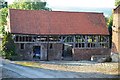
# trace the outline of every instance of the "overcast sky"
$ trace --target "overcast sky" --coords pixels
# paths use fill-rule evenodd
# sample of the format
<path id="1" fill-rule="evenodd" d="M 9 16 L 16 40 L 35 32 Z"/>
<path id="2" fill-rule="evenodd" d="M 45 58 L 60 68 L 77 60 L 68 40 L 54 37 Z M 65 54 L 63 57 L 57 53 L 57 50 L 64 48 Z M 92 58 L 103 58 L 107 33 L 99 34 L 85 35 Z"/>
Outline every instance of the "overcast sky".
<path id="1" fill-rule="evenodd" d="M 93 7 L 98 8 L 113 8 L 114 6 L 114 1 L 116 0 L 45 0 L 43 1 L 47 1 L 48 5 L 52 7 L 86 7 L 95 8 Z"/>
<path id="2" fill-rule="evenodd" d="M 92 7 L 101 8 L 113 8 L 114 6 L 114 1 L 116 0 L 44 0 L 42 1 L 47 1 L 47 4 L 51 7 L 91 7 L 94 8 Z M 5 0 L 8 1 L 10 3 L 11 3 L 15 0 Z"/>

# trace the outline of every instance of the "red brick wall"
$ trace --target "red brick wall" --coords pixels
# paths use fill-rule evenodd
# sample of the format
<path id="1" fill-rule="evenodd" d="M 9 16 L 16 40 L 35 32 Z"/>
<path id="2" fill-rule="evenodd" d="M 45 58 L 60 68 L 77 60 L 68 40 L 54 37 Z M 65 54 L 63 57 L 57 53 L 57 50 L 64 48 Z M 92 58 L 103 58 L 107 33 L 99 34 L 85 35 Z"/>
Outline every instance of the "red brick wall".
<path id="1" fill-rule="evenodd" d="M 90 60 L 92 55 L 110 55 L 111 51 L 109 48 L 103 48 L 89 49 L 82 49 L 74 48 L 73 51 L 73 60 Z"/>
<path id="2" fill-rule="evenodd" d="M 53 45 L 53 48 L 51 49 L 49 49 L 48 55 L 48 59 L 51 60 L 61 60 L 62 54 L 62 52 L 63 44 L 57 43 L 53 44 L 55 43 L 51 44 Z"/>

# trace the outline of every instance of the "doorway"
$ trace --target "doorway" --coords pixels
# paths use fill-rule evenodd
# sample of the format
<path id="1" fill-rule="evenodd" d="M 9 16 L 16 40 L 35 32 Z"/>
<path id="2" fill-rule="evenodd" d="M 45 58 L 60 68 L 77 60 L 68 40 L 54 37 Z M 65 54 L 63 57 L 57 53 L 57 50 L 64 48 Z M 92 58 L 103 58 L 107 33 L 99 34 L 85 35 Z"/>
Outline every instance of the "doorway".
<path id="1" fill-rule="evenodd" d="M 41 51 L 41 46 L 33 46 L 33 59 L 40 59 Z"/>
<path id="2" fill-rule="evenodd" d="M 72 60 L 72 55 L 73 57 L 72 50 L 73 46 L 69 44 L 63 44 L 63 53 L 62 54 L 63 60 Z"/>

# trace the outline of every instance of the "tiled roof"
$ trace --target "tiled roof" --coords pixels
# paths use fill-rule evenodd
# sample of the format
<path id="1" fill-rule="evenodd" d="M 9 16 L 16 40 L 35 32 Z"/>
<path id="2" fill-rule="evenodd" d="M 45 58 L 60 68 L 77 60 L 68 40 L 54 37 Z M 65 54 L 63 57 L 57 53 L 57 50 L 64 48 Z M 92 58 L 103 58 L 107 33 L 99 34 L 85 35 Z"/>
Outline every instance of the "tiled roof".
<path id="1" fill-rule="evenodd" d="M 68 12 L 56 11 L 52 11 L 34 10 L 23 10 L 11 9 L 9 10 L 10 24 L 10 31 L 11 33 L 30 34 L 38 34 L 42 35 L 47 34 L 55 35 L 57 34 L 61 35 L 74 34 L 95 34 L 108 35 L 109 33 L 106 24 L 105 19 L 102 13 L 83 12 Z"/>

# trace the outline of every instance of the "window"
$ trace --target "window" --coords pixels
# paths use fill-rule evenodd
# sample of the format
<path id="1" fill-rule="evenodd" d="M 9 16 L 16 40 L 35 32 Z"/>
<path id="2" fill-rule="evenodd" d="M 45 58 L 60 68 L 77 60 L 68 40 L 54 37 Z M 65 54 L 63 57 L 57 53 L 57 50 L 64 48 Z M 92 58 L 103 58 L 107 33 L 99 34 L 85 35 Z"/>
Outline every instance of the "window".
<path id="1" fill-rule="evenodd" d="M 97 47 L 102 48 L 108 48 L 109 46 L 109 36 L 106 36 L 102 35 L 104 36 L 96 35 L 85 35 L 87 36 L 81 35 L 77 35 L 76 37 L 75 35 L 75 40 L 76 44 L 75 42 L 75 47 L 80 48 L 97 48 L 95 47 L 99 48 Z"/>
<path id="2" fill-rule="evenodd" d="M 25 44 L 23 43 L 20 44 L 20 49 L 25 49 Z"/>
<path id="3" fill-rule="evenodd" d="M 65 42 L 73 42 L 73 36 L 66 36 Z"/>
<path id="4" fill-rule="evenodd" d="M 52 43 L 51 45 L 50 43 L 50 49 L 54 48 L 53 47 Z"/>
<path id="5" fill-rule="evenodd" d="M 78 47 L 78 43 L 74 45 L 76 46 L 74 47 Z"/>
<path id="6" fill-rule="evenodd" d="M 18 38 L 20 37 L 16 36 L 15 41 L 18 42 L 20 40 Z"/>
<path id="7" fill-rule="evenodd" d="M 22 41 L 22 37 L 20 35 L 19 39 L 20 37 L 20 41 Z"/>

